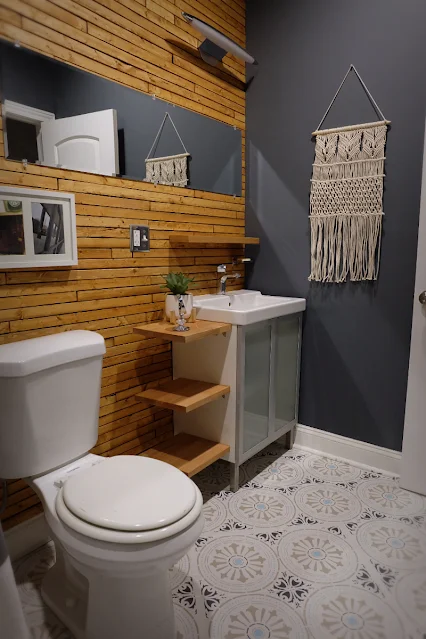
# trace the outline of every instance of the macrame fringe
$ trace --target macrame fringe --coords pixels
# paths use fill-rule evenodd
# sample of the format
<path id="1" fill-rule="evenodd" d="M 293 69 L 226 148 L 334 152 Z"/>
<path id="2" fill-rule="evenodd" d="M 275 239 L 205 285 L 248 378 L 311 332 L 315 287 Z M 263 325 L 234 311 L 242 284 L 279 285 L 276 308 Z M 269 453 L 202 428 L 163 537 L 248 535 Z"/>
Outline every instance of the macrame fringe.
<path id="1" fill-rule="evenodd" d="M 159 158 L 146 159 L 146 174 L 145 181 L 159 184 L 185 187 L 188 183 L 188 159 L 189 153 Z"/>
<path id="2" fill-rule="evenodd" d="M 311 236 L 311 272 L 309 280 L 323 282 L 336 282 L 368 280 L 376 280 L 378 275 L 383 212 L 382 208 L 386 131 L 386 124 L 381 122 L 374 127 L 368 125 L 323 132 L 319 131 L 316 140 L 315 158 L 311 185 L 310 208 Z"/>
<path id="3" fill-rule="evenodd" d="M 163 119 L 150 150 L 145 160 L 146 168 L 146 174 L 145 181 L 153 183 L 173 186 L 184 187 L 188 185 L 188 160 L 189 154 L 177 129 L 170 114 L 166 112 Z M 151 154 L 155 150 L 167 119 L 169 119 L 184 150 L 184 153 L 163 157 L 154 157 L 150 158 Z"/>
<path id="4" fill-rule="evenodd" d="M 311 216 L 311 270 L 310 281 L 342 283 L 349 278 L 351 281 L 370 280 L 377 279 L 378 274 L 383 213 L 370 215 L 337 215 Z"/>

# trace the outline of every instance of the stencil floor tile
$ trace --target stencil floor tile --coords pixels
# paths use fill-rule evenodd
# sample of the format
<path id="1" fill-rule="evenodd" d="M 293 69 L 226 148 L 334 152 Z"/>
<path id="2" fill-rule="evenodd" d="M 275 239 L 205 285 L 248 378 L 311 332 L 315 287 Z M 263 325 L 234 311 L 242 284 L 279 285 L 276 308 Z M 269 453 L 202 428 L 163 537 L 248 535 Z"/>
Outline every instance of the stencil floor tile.
<path id="1" fill-rule="evenodd" d="M 221 460 L 194 478 L 204 495 L 205 529 L 196 543 L 170 572 L 177 631 L 176 639 L 348 639 L 426 639 L 426 499 L 401 489 L 395 479 L 339 461 L 308 453 L 288 451 L 276 442 L 243 465 L 241 475 L 245 483 L 236 494 L 229 492 L 229 467 Z M 54 547 L 51 543 L 15 563 L 14 569 L 24 611 L 34 639 L 72 639 L 71 634 L 44 605 L 40 593 L 41 579 L 55 560 Z"/>

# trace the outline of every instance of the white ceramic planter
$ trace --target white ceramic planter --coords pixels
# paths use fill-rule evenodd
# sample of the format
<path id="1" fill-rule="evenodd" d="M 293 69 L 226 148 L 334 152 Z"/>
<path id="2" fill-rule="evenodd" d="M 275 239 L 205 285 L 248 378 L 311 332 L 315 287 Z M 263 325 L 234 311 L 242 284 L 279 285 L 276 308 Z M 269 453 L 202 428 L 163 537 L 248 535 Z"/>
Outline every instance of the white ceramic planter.
<path id="1" fill-rule="evenodd" d="M 179 314 L 179 295 L 167 294 L 165 300 L 165 313 L 167 318 L 170 319 L 172 310 L 175 314 L 175 317 L 178 318 Z M 184 304 L 185 310 L 184 315 L 185 319 L 189 319 L 191 315 L 193 306 L 193 294 L 186 294 L 182 296 Z"/>

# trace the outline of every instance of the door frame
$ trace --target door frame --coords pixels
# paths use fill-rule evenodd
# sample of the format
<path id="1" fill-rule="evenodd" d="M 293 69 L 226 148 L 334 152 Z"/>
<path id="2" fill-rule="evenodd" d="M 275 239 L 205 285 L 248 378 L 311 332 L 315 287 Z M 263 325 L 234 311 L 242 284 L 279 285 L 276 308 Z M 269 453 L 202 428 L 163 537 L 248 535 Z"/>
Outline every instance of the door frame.
<path id="1" fill-rule="evenodd" d="M 426 342 L 426 305 L 421 306 L 418 298 L 421 292 L 426 289 L 425 275 L 426 271 L 426 136 L 425 134 L 424 147 L 419 220 L 416 268 L 409 363 L 402 450 L 400 480 L 400 486 L 409 490 L 426 495 L 426 484 L 424 470 L 424 450 L 419 443 L 419 434 L 421 429 L 426 427 L 426 414 L 422 415 L 421 405 L 426 411 L 426 402 L 424 401 L 426 380 L 423 373 L 426 365 L 422 365 L 422 346 L 426 347 L 426 343 L 419 344 L 422 336 Z"/>
<path id="2" fill-rule="evenodd" d="M 3 127 L 4 147 L 5 157 L 7 160 L 9 153 L 7 135 L 6 118 L 9 117 L 16 120 L 36 125 L 37 135 L 38 163 L 43 163 L 43 150 L 41 128 L 41 122 L 57 119 L 54 113 L 32 107 L 9 100 L 4 100 L 2 107 Z"/>

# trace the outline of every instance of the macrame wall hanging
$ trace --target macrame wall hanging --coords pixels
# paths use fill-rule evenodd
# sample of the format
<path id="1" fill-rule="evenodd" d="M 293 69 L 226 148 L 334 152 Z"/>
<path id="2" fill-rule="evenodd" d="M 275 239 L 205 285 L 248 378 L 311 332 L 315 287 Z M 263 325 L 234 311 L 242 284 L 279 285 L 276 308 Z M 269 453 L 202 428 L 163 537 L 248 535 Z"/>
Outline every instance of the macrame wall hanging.
<path id="1" fill-rule="evenodd" d="M 169 113 L 166 112 L 152 146 L 145 161 L 146 167 L 146 174 L 145 181 L 160 184 L 184 187 L 188 184 L 188 159 L 189 155 L 173 121 Z M 162 157 L 154 157 L 150 158 L 152 152 L 155 151 L 157 144 L 168 117 L 182 145 L 184 152 L 180 154 Z"/>
<path id="2" fill-rule="evenodd" d="M 312 135 L 316 137 L 315 155 L 311 185 L 310 202 L 311 248 L 311 273 L 308 280 L 322 282 L 339 282 L 377 279 L 379 267 L 383 211 L 382 207 L 386 135 L 388 122 L 383 115 L 356 69 L 351 65 L 319 125 Z M 381 120 L 376 122 L 325 130 L 320 130 L 351 70 L 355 73 Z"/>

